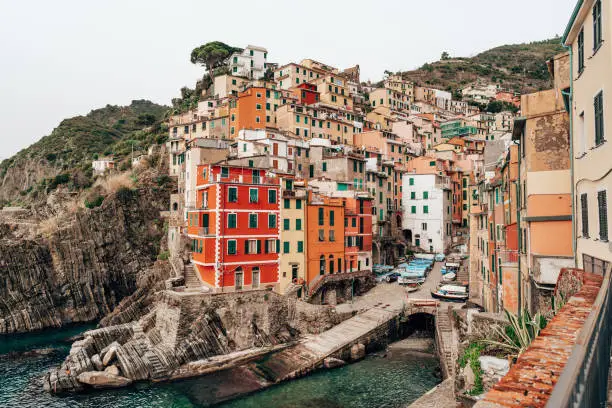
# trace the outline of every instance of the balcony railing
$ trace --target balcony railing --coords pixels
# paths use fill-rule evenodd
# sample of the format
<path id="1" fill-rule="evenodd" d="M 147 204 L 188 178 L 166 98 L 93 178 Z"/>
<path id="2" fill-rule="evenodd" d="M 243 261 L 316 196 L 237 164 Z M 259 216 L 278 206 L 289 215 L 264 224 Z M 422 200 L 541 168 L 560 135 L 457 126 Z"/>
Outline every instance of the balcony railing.
<path id="1" fill-rule="evenodd" d="M 499 259 L 501 264 L 511 264 L 518 263 L 519 259 L 519 254 L 517 250 L 496 250 L 496 254 L 498 259 Z"/>
<path id="2" fill-rule="evenodd" d="M 197 235 L 200 236 L 206 236 L 210 235 L 210 227 L 202 227 L 197 229 Z"/>
<path id="3" fill-rule="evenodd" d="M 555 386 L 546 406 L 547 408 L 584 407 L 601 407 L 606 406 L 608 394 L 608 379 L 610 364 L 610 357 L 612 334 L 611 325 L 612 309 L 611 280 L 612 266 L 608 266 L 603 281 L 591 312 L 584 324 L 578 337 L 576 343 L 559 379 Z"/>

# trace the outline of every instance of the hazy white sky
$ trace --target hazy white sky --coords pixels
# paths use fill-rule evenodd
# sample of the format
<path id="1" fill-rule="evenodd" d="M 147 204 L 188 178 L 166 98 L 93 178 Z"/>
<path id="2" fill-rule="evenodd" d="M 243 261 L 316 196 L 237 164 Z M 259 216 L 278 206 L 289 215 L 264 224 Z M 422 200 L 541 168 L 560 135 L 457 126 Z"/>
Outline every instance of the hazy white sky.
<path id="1" fill-rule="evenodd" d="M 443 50 L 454 56 L 469 56 L 498 45 L 546 39 L 562 33 L 576 0 L 515 0 L 502 2 L 486 0 L 380 0 L 234 1 L 156 0 L 0 0 L 0 161 L 48 134 L 64 118 L 86 113 L 107 104 L 129 104 L 132 99 L 147 99 L 168 105 L 184 84 L 191 87 L 204 70 L 189 63 L 190 52 L 196 46 L 216 39 L 241 48 L 249 44 L 267 47 L 269 61 L 285 63 L 309 57 L 342 68 L 360 63 L 363 80 L 381 78 L 384 70 L 407 70 L 438 59 Z"/>

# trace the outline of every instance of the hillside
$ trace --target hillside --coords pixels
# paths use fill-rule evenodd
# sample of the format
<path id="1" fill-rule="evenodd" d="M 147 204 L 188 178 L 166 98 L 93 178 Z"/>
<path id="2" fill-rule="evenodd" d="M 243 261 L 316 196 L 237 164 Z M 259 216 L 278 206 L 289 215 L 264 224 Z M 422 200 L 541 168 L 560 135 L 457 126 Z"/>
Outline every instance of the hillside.
<path id="1" fill-rule="evenodd" d="M 427 64 L 416 70 L 401 73 L 405 79 L 409 79 L 422 86 L 430 86 L 454 92 L 470 84 L 479 80 L 489 83 L 499 83 L 502 87 L 525 93 L 545 89 L 551 86 L 546 61 L 553 56 L 564 51 L 559 38 L 522 44 L 505 45 L 488 50 L 470 58 L 450 58 Z"/>
<path id="2" fill-rule="evenodd" d="M 144 151 L 152 144 L 164 142 L 166 135 L 162 122 L 169 108 L 144 100 L 135 100 L 128 106 L 121 107 L 108 105 L 103 108 L 94 110 L 85 116 L 79 116 L 63 120 L 51 133 L 0 164 L 0 205 L 24 205 L 43 200 L 48 193 L 60 184 L 65 184 L 69 189 L 74 190 L 89 186 L 93 180 L 91 162 L 96 158 L 112 154 L 122 167 L 130 166 L 129 159 L 133 147 L 135 152 Z"/>

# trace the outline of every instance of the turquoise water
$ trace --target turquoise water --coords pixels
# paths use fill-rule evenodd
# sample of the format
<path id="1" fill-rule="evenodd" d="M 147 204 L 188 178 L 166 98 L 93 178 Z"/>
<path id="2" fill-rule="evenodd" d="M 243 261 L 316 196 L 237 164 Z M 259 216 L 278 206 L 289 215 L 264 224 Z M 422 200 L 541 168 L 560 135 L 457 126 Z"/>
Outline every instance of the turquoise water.
<path id="1" fill-rule="evenodd" d="M 222 376 L 198 378 L 180 382 L 157 384 L 140 383 L 126 389 L 94 392 L 60 397 L 43 392 L 41 378 L 47 370 L 61 364 L 70 347 L 66 339 L 90 327 L 77 327 L 22 336 L 0 337 L 0 407 L 40 408 L 45 407 L 126 407 L 134 408 L 157 407 L 209 407 L 214 401 L 214 395 L 226 379 Z M 441 381 L 437 378 L 438 363 L 435 358 L 427 356 L 415 356 L 393 348 L 385 355 L 373 355 L 358 363 L 332 370 L 322 371 L 301 379 L 279 385 L 257 393 L 219 405 L 225 408 L 389 408 L 404 407 Z M 31 351 L 44 349 L 42 354 Z"/>

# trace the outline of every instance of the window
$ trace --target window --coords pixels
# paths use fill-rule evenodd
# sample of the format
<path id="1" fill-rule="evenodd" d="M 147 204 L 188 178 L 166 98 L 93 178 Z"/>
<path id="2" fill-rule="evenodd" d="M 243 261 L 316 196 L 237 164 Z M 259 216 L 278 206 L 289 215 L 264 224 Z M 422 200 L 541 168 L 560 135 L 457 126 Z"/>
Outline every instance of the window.
<path id="1" fill-rule="evenodd" d="M 283 244 L 283 253 L 287 254 L 288 253 L 290 252 L 290 242 L 286 241 L 284 241 Z"/>
<path id="2" fill-rule="evenodd" d="M 272 189 L 269 189 L 268 192 L 268 203 L 273 204 L 277 202 L 277 194 L 276 190 Z"/>
<path id="3" fill-rule="evenodd" d="M 231 214 L 228 214 L 228 228 L 237 228 L 237 214 L 233 213 L 229 213 Z"/>
<path id="4" fill-rule="evenodd" d="M 268 228 L 276 228 L 277 221 L 276 220 L 276 214 L 268 214 Z"/>
<path id="5" fill-rule="evenodd" d="M 221 178 L 225 178 L 229 177 L 229 169 L 226 167 L 221 167 Z"/>
<path id="6" fill-rule="evenodd" d="M 290 228 L 290 219 L 286 218 L 284 219 L 283 220 L 283 229 L 285 230 L 289 230 Z"/>
<path id="7" fill-rule="evenodd" d="M 258 215 L 255 213 L 250 213 L 249 216 L 249 228 L 258 228 Z"/>
<path id="8" fill-rule="evenodd" d="M 328 163 L 324 162 L 322 164 L 322 171 L 327 171 L 327 164 Z"/>
<path id="9" fill-rule="evenodd" d="M 298 241 L 297 244 L 297 252 L 299 253 L 303 253 L 303 241 Z"/>
<path id="10" fill-rule="evenodd" d="M 237 202 L 237 187 L 229 187 L 228 190 L 228 201 L 231 202 Z"/>
<path id="11" fill-rule="evenodd" d="M 302 201 L 299 199 L 297 199 L 296 202 L 296 209 L 301 209 L 302 207 Z"/>
<path id="12" fill-rule="evenodd" d="M 257 254 L 261 253 L 261 241 L 253 239 L 248 239 L 250 240 L 245 240 L 245 254 Z"/>
<path id="13" fill-rule="evenodd" d="M 353 217 L 351 220 L 351 225 L 352 227 L 356 227 L 356 217 Z"/>
<path id="14" fill-rule="evenodd" d="M 423 212 L 424 214 L 428 214 L 428 206 L 426 205 L 424 206 L 423 207 Z"/>
<path id="15" fill-rule="evenodd" d="M 602 5 L 601 4 L 601 0 L 597 0 L 594 5 L 593 10 L 593 35 L 594 39 L 593 50 L 596 51 L 598 50 L 602 42 L 602 21 L 601 16 L 602 12 L 601 9 Z"/>
<path id="16" fill-rule="evenodd" d="M 277 240 L 275 239 L 269 239 L 265 240 L 265 253 L 277 253 Z"/>
<path id="17" fill-rule="evenodd" d="M 335 232 L 334 230 L 330 230 L 329 233 L 329 241 L 335 241 Z"/>
<path id="18" fill-rule="evenodd" d="M 296 230 L 300 231 L 301 229 L 302 231 L 302 220 L 298 218 L 298 219 L 295 220 L 296 226 Z"/>
<path id="19" fill-rule="evenodd" d="M 250 188 L 249 191 L 249 203 L 257 203 L 258 201 L 258 189 L 256 188 Z"/>
<path id="20" fill-rule="evenodd" d="M 325 236 L 324 231 L 323 229 L 319 229 L 318 234 L 319 235 L 318 238 L 320 242 L 323 242 L 325 240 Z"/>
<path id="21" fill-rule="evenodd" d="M 423 193 L 423 199 L 428 199 L 428 193 L 429 192 L 425 191 Z"/>
<path id="22" fill-rule="evenodd" d="M 227 245 L 227 254 L 230 255 L 234 255 L 238 252 L 236 251 L 237 245 L 236 240 L 228 240 Z"/>
<path id="23" fill-rule="evenodd" d="M 584 193 L 580 195 L 581 209 L 581 224 L 582 235 L 585 239 L 589 237 L 588 224 L 588 200 L 587 195 L 588 194 Z"/>
<path id="24" fill-rule="evenodd" d="M 427 223 L 422 223 L 422 231 L 427 231 Z"/>
<path id="25" fill-rule="evenodd" d="M 412 186 L 414 185 L 414 178 L 409 178 L 409 185 Z"/>
<path id="26" fill-rule="evenodd" d="M 320 257 L 320 275 L 324 275 L 325 273 L 325 267 L 326 263 L 325 261 L 325 257 L 326 256 L 322 255 Z"/>
<path id="27" fill-rule="evenodd" d="M 416 199 L 416 192 L 411 192 L 410 194 L 410 198 L 412 199 Z"/>
<path id="28" fill-rule="evenodd" d="M 604 114 L 603 101 L 603 91 L 601 91 L 595 96 L 594 101 L 595 125 L 595 147 L 603 143 L 605 139 L 604 136 L 604 119 L 603 112 Z"/>
<path id="29" fill-rule="evenodd" d="M 584 69 L 584 29 L 581 29 L 581 30 L 578 36 L 577 47 L 578 45 L 578 73 L 582 73 Z"/>
<path id="30" fill-rule="evenodd" d="M 332 209 L 329 213 L 329 224 L 330 226 L 334 226 L 335 219 L 334 218 L 334 212 Z"/>
<path id="31" fill-rule="evenodd" d="M 411 206 L 411 214 L 416 214 L 416 206 Z"/>
<path id="32" fill-rule="evenodd" d="M 256 105 L 256 110 L 260 110 L 262 109 L 262 105 L 258 103 Z"/>
<path id="33" fill-rule="evenodd" d="M 608 241 L 608 233 L 607 210 L 607 203 L 606 190 L 602 190 L 604 191 L 599 191 L 597 195 L 598 199 L 598 204 L 599 226 L 599 236 L 600 240 L 604 241 Z"/>
<path id="34" fill-rule="evenodd" d="M 324 210 L 321 206 L 318 210 L 318 225 L 322 226 L 323 224 L 324 226 Z"/>

